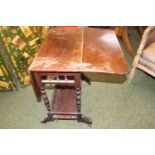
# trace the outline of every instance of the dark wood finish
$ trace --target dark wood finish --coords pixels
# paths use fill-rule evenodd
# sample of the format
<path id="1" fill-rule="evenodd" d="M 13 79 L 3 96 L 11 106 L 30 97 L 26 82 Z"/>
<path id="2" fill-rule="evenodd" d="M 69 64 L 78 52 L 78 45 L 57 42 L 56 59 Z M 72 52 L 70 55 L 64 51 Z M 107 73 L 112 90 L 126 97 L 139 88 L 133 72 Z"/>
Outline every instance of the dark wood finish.
<path id="1" fill-rule="evenodd" d="M 84 78 L 89 84 L 89 79 L 84 75 L 81 73 L 75 73 L 47 72 L 36 72 L 35 71 L 33 80 L 31 79 L 33 88 L 37 90 L 36 93 L 37 98 L 39 94 L 38 90 L 40 91 L 40 95 L 38 100 L 38 102 L 41 96 L 43 100 L 46 108 L 48 112 L 46 118 L 45 118 L 40 122 L 45 123 L 49 121 L 53 121 L 56 119 L 70 119 L 74 120 L 75 119 L 79 121 L 80 122 L 84 122 L 91 126 L 92 120 L 81 113 L 81 78 Z M 47 83 L 55 86 L 55 90 L 52 101 L 49 101 L 45 88 L 45 81 L 47 77 L 53 77 L 53 79 L 51 83 L 49 79 Z M 68 83 L 69 80 L 74 81 L 74 83 Z M 32 71 L 31 73 L 31 77 L 32 79 Z M 61 83 L 58 82 L 61 81 Z"/>
<path id="2" fill-rule="evenodd" d="M 83 68 L 83 73 L 84 71 L 89 72 L 96 72 L 114 74 L 123 74 L 127 73 L 128 69 L 128 67 L 124 58 L 124 56 L 120 46 L 118 40 L 114 31 L 109 29 L 94 29 L 85 29 L 84 37 L 82 62 L 85 64 L 88 64 L 87 68 Z"/>
<path id="3" fill-rule="evenodd" d="M 69 88 L 63 87 L 61 88 L 56 88 L 55 90 L 53 104 L 52 106 L 54 111 L 58 113 L 73 113 L 77 111 L 76 104 L 76 99 L 75 101 L 76 96 L 76 92 L 75 92 L 74 88 L 70 87 Z M 67 98 L 70 98 L 70 100 L 67 100 Z"/>
<path id="4" fill-rule="evenodd" d="M 114 31 L 109 29 L 82 28 L 70 28 L 62 29 L 58 28 L 56 29 L 52 29 L 49 33 L 47 37 L 42 44 L 38 52 L 38 56 L 34 60 L 30 68 L 31 71 L 35 71 L 64 72 L 96 72 L 114 74 L 124 74 L 128 72 L 128 67 L 124 58 L 124 56 Z"/>
<path id="5" fill-rule="evenodd" d="M 34 92 L 38 102 L 42 101 L 41 100 L 41 95 L 40 90 L 37 83 L 36 78 L 38 77 L 35 77 L 35 72 L 33 72 L 29 71 L 30 79 L 31 84 L 33 88 Z"/>
<path id="6" fill-rule="evenodd" d="M 84 79 L 89 85 L 91 80 L 82 73 L 87 72 L 99 73 L 118 74 L 126 74 L 128 71 L 128 67 L 116 36 L 114 31 L 106 29 L 82 28 L 56 28 L 51 30 L 39 49 L 38 54 L 31 65 L 29 69 L 32 85 L 34 89 L 38 102 L 42 98 L 46 107 L 48 112 L 47 114 L 48 116 L 41 122 L 45 123 L 57 119 L 75 119 L 81 122 L 85 122 L 91 126 L 92 121 L 81 113 L 81 79 Z M 45 83 L 54 84 L 55 86 L 55 91 L 52 102 L 50 102 L 46 94 L 45 87 Z M 54 78 L 51 80 L 46 79 L 50 76 Z"/>

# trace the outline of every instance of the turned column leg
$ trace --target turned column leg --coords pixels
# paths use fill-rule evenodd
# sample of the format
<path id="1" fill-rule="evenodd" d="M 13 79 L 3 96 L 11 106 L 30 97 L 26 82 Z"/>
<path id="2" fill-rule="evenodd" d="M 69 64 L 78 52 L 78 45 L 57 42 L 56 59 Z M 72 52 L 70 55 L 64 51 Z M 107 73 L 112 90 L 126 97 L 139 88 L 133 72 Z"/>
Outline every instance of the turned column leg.
<path id="1" fill-rule="evenodd" d="M 41 96 L 42 96 L 45 106 L 48 112 L 50 112 L 52 110 L 50 105 L 48 97 L 44 88 L 45 87 L 40 87 Z M 49 115 L 42 120 L 41 119 L 41 123 L 47 123 L 48 121 L 52 121 L 53 120 L 53 116 L 48 113 L 47 115 Z"/>
<path id="2" fill-rule="evenodd" d="M 40 87 L 40 91 L 45 105 L 47 110 L 47 111 L 51 111 L 51 109 L 47 95 L 45 89 L 42 87 Z"/>
<path id="3" fill-rule="evenodd" d="M 76 88 L 76 100 L 77 110 L 80 114 L 81 110 L 81 92 L 80 88 Z"/>
<path id="4" fill-rule="evenodd" d="M 75 81 L 76 83 L 75 88 L 76 94 L 76 98 L 77 112 L 79 113 L 77 117 L 78 117 L 78 122 L 84 122 L 88 124 L 90 127 L 92 123 L 91 119 L 85 116 L 81 113 L 81 77 L 83 76 L 76 75 L 78 76 L 75 76 Z M 90 79 L 85 80 L 88 82 L 89 80 Z M 87 78 L 86 76 L 85 76 L 82 77 Z"/>

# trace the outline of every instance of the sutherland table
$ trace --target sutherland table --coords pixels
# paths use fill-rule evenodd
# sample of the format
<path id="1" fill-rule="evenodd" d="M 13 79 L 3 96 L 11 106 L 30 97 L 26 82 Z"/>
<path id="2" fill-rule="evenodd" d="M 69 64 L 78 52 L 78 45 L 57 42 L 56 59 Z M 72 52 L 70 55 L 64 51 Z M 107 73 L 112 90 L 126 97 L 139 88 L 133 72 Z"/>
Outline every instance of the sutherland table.
<path id="1" fill-rule="evenodd" d="M 48 112 L 46 118 L 41 122 L 45 123 L 57 119 L 74 119 L 80 122 L 84 122 L 90 125 L 92 123 L 90 119 L 81 113 L 81 79 L 86 80 L 90 85 L 90 79 L 83 74 L 87 72 L 96 73 L 117 74 L 122 75 L 128 73 L 128 67 L 123 54 L 120 46 L 114 31 L 109 29 L 82 28 L 53 28 L 48 34 L 38 51 L 37 55 L 30 66 L 29 71 L 33 88 L 38 101 L 39 102 L 42 98 L 46 107 Z M 52 101 L 49 101 L 48 97 L 45 90 L 45 84 L 54 85 L 54 92 Z"/>

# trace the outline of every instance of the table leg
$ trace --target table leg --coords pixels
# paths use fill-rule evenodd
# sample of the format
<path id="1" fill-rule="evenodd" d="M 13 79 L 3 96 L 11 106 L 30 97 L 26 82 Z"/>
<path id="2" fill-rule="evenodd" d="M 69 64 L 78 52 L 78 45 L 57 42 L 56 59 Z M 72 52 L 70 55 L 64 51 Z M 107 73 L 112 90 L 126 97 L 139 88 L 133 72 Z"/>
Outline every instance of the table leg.
<path id="1" fill-rule="evenodd" d="M 92 123 L 91 119 L 90 119 L 82 114 L 81 111 L 81 77 L 84 77 L 90 84 L 90 79 L 89 79 L 85 76 L 83 76 L 79 73 L 73 73 L 68 75 L 68 73 L 61 73 L 61 83 L 64 75 L 65 77 L 65 79 L 63 84 L 56 84 L 55 86 L 55 90 L 53 95 L 53 99 L 50 103 L 45 90 L 43 86 L 39 88 L 45 105 L 48 112 L 47 115 L 47 117 L 40 122 L 45 123 L 46 123 L 50 121 L 59 120 L 76 120 L 79 122 L 84 122 L 88 124 L 89 125 L 93 124 Z M 66 78 L 69 79 L 73 80 L 74 78 L 74 84 L 70 85 L 68 85 Z M 55 74 L 55 76 L 59 76 L 59 73 Z M 66 85 L 65 83 L 66 81 Z"/>
<path id="2" fill-rule="evenodd" d="M 91 85 L 91 81 L 90 78 L 88 78 L 85 74 L 81 73 L 81 76 L 82 80 L 86 81 L 89 85 Z"/>
<path id="3" fill-rule="evenodd" d="M 40 90 L 44 103 L 47 110 L 47 111 L 51 111 L 51 107 L 49 103 L 48 97 L 44 88 L 45 87 L 40 87 Z"/>
<path id="4" fill-rule="evenodd" d="M 92 126 L 92 122 L 91 118 L 88 117 L 82 114 L 78 117 L 78 122 L 83 122 L 87 124 L 91 127 Z"/>
<path id="5" fill-rule="evenodd" d="M 50 121 L 54 121 L 53 116 L 49 114 L 47 114 L 47 115 L 42 121 L 41 119 L 41 123 L 46 123 Z"/>
<path id="6" fill-rule="evenodd" d="M 77 110 L 79 113 L 78 118 L 78 122 L 84 122 L 87 123 L 90 127 L 92 123 L 92 120 L 79 112 L 81 112 L 81 89 L 80 88 L 76 88 L 76 98 Z"/>

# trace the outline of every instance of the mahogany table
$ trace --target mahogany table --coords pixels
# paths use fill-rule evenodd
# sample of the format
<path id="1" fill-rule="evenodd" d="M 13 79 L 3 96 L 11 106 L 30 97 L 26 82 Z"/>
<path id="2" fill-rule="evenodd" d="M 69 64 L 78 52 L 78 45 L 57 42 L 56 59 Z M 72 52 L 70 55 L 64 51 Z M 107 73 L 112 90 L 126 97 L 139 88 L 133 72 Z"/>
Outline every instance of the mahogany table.
<path id="1" fill-rule="evenodd" d="M 128 73 L 128 67 L 126 62 L 122 51 L 114 31 L 109 29 L 80 28 L 53 28 L 48 34 L 41 46 L 29 69 L 29 71 L 33 88 L 38 101 L 39 102 L 42 98 L 46 107 L 48 112 L 46 118 L 41 122 L 45 123 L 57 119 L 74 119 L 80 122 L 85 122 L 88 124 L 92 123 L 91 119 L 85 116 L 81 112 L 81 80 L 84 79 L 90 84 L 90 79 L 83 74 L 87 72 L 96 73 L 117 74 L 122 75 Z M 46 84 L 54 85 L 54 92 L 52 101 L 50 101 L 46 93 L 45 88 Z"/>

